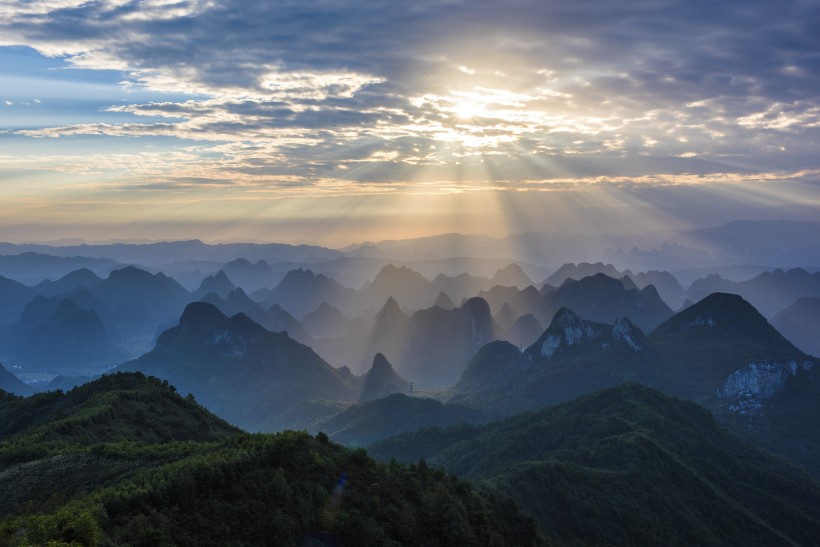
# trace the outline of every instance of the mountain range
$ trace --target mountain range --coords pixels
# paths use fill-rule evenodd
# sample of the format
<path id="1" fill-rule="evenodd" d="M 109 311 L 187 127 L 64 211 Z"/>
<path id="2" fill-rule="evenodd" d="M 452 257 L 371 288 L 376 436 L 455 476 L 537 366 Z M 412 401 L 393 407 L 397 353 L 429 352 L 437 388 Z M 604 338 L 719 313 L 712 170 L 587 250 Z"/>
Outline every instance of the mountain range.
<path id="1" fill-rule="evenodd" d="M 543 532 L 558 544 L 600 545 L 605 544 L 641 545 L 812 544 L 820 527 L 820 490 L 816 482 L 797 469 L 725 432 L 707 411 L 690 402 L 675 399 L 633 383 L 590 394 L 572 402 L 480 426 L 461 425 L 446 429 L 434 428 L 404 434 L 375 443 L 369 449 L 379 460 L 424 461 L 474 482 L 480 489 L 509 495 L 536 520 Z"/>

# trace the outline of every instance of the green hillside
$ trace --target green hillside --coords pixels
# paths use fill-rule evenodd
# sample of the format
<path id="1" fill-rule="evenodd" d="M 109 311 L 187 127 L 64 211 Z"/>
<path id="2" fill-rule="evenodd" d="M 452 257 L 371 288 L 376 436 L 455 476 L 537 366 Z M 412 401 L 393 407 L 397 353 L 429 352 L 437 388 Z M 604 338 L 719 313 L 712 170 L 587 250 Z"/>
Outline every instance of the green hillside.
<path id="1" fill-rule="evenodd" d="M 669 397 L 634 383 L 594 393 L 572 402 L 487 425 L 423 430 L 379 442 L 369 448 L 376 458 L 415 461 L 420 459 L 477 483 L 483 490 L 508 494 L 536 519 L 544 533 L 561 543 L 662 545 L 741 545 L 812 544 L 820 534 L 820 485 L 796 468 L 737 439 L 720 428 L 708 412 L 697 405 Z"/>
<path id="2" fill-rule="evenodd" d="M 191 400 L 178 397 L 167 383 L 137 374 L 121 374 L 100 379 L 65 394 L 53 393 L 23 399 L 3 394 L 3 418 L 15 416 L 14 424 L 5 422 L 0 447 L 5 460 L 0 475 L 0 545 L 523 545 L 543 544 L 532 521 L 521 515 L 515 505 L 475 491 L 466 483 L 424 465 L 378 464 L 362 450 L 350 450 L 330 442 L 326 436 L 289 431 L 273 435 L 245 435 L 215 418 Z"/>

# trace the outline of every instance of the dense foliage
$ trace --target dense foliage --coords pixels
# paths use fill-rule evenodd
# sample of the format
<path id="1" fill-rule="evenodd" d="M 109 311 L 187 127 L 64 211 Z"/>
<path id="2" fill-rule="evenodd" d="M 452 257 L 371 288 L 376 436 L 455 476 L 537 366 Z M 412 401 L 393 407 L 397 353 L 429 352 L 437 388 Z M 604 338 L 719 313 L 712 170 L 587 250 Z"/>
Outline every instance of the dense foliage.
<path id="1" fill-rule="evenodd" d="M 674 399 L 634 384 L 599 392 L 570 403 L 483 426 L 462 426 L 409 433 L 374 444 L 370 450 L 377 457 L 414 461 L 420 458 L 479 484 L 483 490 L 508 494 L 537 519 L 544 533 L 563 543 L 664 545 L 668 544 L 733 545 L 812 543 L 820 536 L 820 485 L 795 468 L 729 435 L 717 425 L 708 412 L 692 403 Z"/>
<path id="2" fill-rule="evenodd" d="M 474 491 L 468 484 L 424 465 L 378 464 L 362 449 L 351 450 L 332 443 L 327 436 L 288 431 L 274 435 L 242 435 L 226 425 L 218 442 L 213 434 L 196 441 L 201 415 L 213 418 L 192 401 L 177 396 L 166 383 L 139 375 L 124 374 L 100 379 L 66 394 L 54 393 L 23 399 L 3 394 L 0 405 L 15 422 L 4 426 L 0 447 L 7 459 L 0 480 L 0 489 L 9 496 L 0 506 L 0 545 L 259 545 L 530 545 L 542 543 L 531 520 L 521 515 L 513 503 Z M 179 421 L 170 431 L 151 407 L 169 400 L 180 404 Z M 140 425 L 129 418 L 141 411 L 145 419 Z"/>

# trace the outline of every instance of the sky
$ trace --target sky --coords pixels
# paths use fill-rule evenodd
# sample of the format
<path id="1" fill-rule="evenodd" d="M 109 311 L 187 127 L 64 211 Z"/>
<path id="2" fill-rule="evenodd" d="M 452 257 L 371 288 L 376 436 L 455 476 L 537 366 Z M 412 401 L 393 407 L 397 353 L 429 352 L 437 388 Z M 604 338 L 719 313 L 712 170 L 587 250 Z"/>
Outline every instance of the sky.
<path id="1" fill-rule="evenodd" d="M 198 238 L 207 241 L 273 241 L 340 246 L 355 242 L 456 232 L 500 235 L 533 230 L 585 233 L 632 233 L 718 224 L 736 219 L 820 219 L 820 0 L 669 1 L 433 0 L 168 1 L 0 0 L 0 240 L 17 241 Z"/>

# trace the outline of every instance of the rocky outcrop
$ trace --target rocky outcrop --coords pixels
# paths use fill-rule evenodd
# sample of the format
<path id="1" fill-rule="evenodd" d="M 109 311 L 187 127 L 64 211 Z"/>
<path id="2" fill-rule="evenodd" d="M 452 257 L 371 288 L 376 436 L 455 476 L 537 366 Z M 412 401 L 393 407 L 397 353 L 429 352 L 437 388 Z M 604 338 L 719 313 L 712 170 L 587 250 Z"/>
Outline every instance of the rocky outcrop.
<path id="1" fill-rule="evenodd" d="M 755 361 L 731 374 L 727 379 L 723 387 L 718 390 L 717 395 L 724 402 L 728 411 L 744 414 L 757 412 L 762 408 L 765 401 L 773 397 L 782 391 L 789 379 L 795 376 L 800 368 L 807 370 L 813 367 L 811 362 L 807 361 L 800 365 L 794 360 L 788 361 Z"/>

